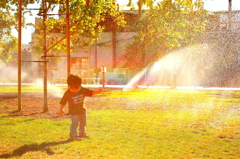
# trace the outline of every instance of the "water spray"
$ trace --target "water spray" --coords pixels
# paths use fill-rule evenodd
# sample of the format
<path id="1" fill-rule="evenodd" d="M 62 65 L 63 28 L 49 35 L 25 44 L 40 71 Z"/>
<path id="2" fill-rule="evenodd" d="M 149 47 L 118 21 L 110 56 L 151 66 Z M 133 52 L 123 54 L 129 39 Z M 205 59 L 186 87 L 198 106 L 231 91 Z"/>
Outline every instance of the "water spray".
<path id="1" fill-rule="evenodd" d="M 162 57 L 156 61 L 150 64 L 142 70 L 134 77 L 130 81 L 124 88 L 123 91 L 128 91 L 137 88 L 154 88 L 152 87 L 161 88 L 172 88 L 174 89 L 178 87 L 194 87 L 198 86 L 202 84 L 204 78 L 207 78 L 208 74 L 207 70 L 205 70 L 206 65 L 209 59 L 212 55 L 210 49 L 208 45 L 202 44 L 204 45 L 200 45 L 192 46 L 188 47 L 174 51 Z"/>

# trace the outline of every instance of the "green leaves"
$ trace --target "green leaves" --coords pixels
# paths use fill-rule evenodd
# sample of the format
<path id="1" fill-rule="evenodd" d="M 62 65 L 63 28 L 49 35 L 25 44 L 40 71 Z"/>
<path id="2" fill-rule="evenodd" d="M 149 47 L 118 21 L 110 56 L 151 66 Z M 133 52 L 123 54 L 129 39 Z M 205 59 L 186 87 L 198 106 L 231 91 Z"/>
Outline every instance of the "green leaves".
<path id="1" fill-rule="evenodd" d="M 132 50 L 136 47 L 135 43 L 141 43 L 143 47 L 141 49 L 141 54 L 149 54 L 149 56 L 156 55 L 163 55 L 171 51 L 171 50 L 193 44 L 198 42 L 200 35 L 204 32 L 206 24 L 207 15 L 208 15 L 206 10 L 204 10 L 202 5 L 201 0 L 194 1 L 188 0 L 177 0 L 173 1 L 167 0 L 159 1 L 158 4 L 149 10 L 145 11 L 145 15 L 140 18 L 138 25 L 139 30 L 138 34 L 135 39 L 134 44 L 130 45 L 128 50 Z M 139 1 L 139 3 L 143 3 L 146 4 L 145 1 Z M 148 62 L 153 61 L 150 58 Z"/>
<path id="2" fill-rule="evenodd" d="M 11 14 L 10 10 L 5 9 L 1 9 L 0 12 L 0 55 L 1 63 L 4 63 L 2 64 L 9 62 L 11 59 L 11 54 L 14 49 L 15 49 L 16 45 L 16 38 L 11 35 L 12 33 L 12 29 L 15 27 L 16 23 L 15 19 L 13 14 Z M 5 7 L 7 6 L 5 4 L 4 6 L 1 2 L 0 4 L 0 8 Z"/>
<path id="3" fill-rule="evenodd" d="M 123 23 L 122 18 L 123 20 L 123 15 L 117 10 L 117 6 L 112 2 L 114 1 L 105 2 L 107 1 L 91 1 L 91 5 L 87 6 L 84 1 L 80 0 L 76 0 L 71 3 L 71 9 L 70 11 L 72 16 L 70 17 L 72 22 L 72 32 L 73 39 L 78 39 L 79 41 L 79 37 L 84 36 L 82 37 L 87 37 L 88 41 L 87 45 L 91 45 L 93 41 L 97 39 L 101 32 L 105 29 L 105 25 L 104 21 L 109 20 L 113 22 L 116 22 L 117 25 L 122 25 Z M 77 41 L 73 41 L 73 43 L 77 43 Z"/>
<path id="4" fill-rule="evenodd" d="M 102 0 L 93 0 L 89 1 L 83 0 L 72 0 L 69 5 L 70 7 L 70 27 L 71 43 L 72 47 L 71 48 L 71 52 L 74 52 L 75 47 L 72 46 L 78 46 L 78 48 L 91 46 L 94 40 L 96 40 L 104 29 L 108 26 L 112 26 L 112 29 L 116 29 L 119 25 L 120 26 L 124 25 L 123 14 L 118 10 L 117 5 L 115 5 L 113 0 L 108 1 Z M 47 18 L 46 22 L 48 34 L 50 36 L 54 33 L 62 33 L 63 36 L 66 35 L 66 15 L 62 15 L 57 18 Z M 63 2 L 54 0 L 54 3 L 49 3 L 48 9 L 51 10 L 52 7 L 59 5 L 59 13 L 66 14 L 66 5 L 65 1 Z M 63 40 L 53 48 L 56 49 L 61 48 L 61 50 L 66 50 L 66 40 Z M 42 35 L 43 26 L 38 26 L 38 33 L 40 33 L 38 37 Z M 36 42 L 34 48 L 41 47 L 42 43 L 36 44 Z M 91 5 L 87 5 L 88 2 Z"/>

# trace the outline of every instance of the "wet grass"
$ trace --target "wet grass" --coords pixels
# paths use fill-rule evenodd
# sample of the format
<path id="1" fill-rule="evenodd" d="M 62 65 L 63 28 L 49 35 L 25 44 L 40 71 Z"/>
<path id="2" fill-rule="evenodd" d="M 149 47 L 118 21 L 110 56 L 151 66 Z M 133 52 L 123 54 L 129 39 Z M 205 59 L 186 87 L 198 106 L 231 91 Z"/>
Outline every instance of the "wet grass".
<path id="1" fill-rule="evenodd" d="M 70 120 L 53 121 L 49 119 L 23 118 L 24 117 L 12 118 L 2 114 L 0 117 L 0 158 L 115 158 L 134 158 L 138 159 L 155 158 L 169 159 L 174 158 L 182 158 L 186 159 L 195 158 L 235 158 L 240 158 L 240 111 L 239 98 L 240 92 L 234 91 L 212 91 L 180 90 L 168 90 L 161 89 L 157 90 L 138 90 L 130 92 L 106 92 L 95 97 L 86 99 L 86 104 L 88 107 L 88 125 L 87 130 L 91 138 L 72 142 L 68 141 Z"/>

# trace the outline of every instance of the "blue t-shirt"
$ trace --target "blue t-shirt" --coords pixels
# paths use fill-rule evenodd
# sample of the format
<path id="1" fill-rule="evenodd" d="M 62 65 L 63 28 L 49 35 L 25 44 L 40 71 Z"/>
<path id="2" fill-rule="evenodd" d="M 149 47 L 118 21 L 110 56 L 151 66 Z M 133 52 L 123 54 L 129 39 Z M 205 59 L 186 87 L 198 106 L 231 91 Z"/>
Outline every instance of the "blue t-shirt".
<path id="1" fill-rule="evenodd" d="M 81 88 L 78 92 L 74 93 L 72 92 L 68 89 L 64 94 L 60 102 L 61 105 L 65 105 L 68 101 L 69 110 L 69 114 L 72 115 L 80 115 L 84 113 L 85 113 L 86 110 L 84 106 L 84 100 L 85 96 L 87 96 L 91 97 L 93 93 L 93 91 L 89 89 L 82 87 Z"/>

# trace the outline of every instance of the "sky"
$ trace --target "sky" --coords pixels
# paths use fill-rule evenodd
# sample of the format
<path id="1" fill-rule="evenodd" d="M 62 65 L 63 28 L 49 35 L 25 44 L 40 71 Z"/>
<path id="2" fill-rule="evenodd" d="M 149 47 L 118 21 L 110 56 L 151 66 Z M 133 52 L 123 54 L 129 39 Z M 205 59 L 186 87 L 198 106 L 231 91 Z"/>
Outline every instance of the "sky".
<path id="1" fill-rule="evenodd" d="M 227 11 L 228 9 L 228 0 L 204 0 L 205 9 L 209 10 L 210 11 Z M 22 40 L 22 44 L 28 44 L 31 40 L 31 34 L 34 30 L 33 27 L 29 27 L 25 29 L 22 29 L 22 36 L 23 34 Z M 232 0 L 232 10 L 240 10 L 240 0 Z M 34 23 L 35 16 L 29 16 L 25 18 L 28 20 L 26 21 Z M 120 4 L 127 4 L 128 2 L 128 0 L 117 0 L 117 3 Z M 13 33 L 15 36 L 19 36 L 18 35 L 17 31 L 13 31 Z M 29 8 L 34 7 L 32 8 L 37 8 L 33 6 L 28 6 Z M 133 0 L 133 2 L 137 2 L 137 0 Z"/>

